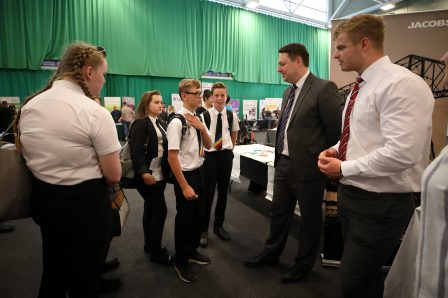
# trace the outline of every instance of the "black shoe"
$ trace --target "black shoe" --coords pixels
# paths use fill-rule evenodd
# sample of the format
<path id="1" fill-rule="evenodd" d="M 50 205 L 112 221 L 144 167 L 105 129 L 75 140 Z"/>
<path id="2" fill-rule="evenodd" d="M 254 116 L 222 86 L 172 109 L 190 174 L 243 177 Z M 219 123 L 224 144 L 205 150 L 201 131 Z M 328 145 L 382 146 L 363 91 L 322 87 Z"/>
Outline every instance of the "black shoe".
<path id="1" fill-rule="evenodd" d="M 100 283 L 100 292 L 104 293 L 105 292 L 110 292 L 118 290 L 122 285 L 120 278 L 115 278 L 107 279 L 101 278 Z"/>
<path id="2" fill-rule="evenodd" d="M 215 226 L 213 230 L 216 235 L 221 239 L 225 241 L 229 241 L 231 239 L 229 234 L 226 232 L 222 226 Z"/>
<path id="3" fill-rule="evenodd" d="M 161 252 L 157 254 L 152 254 L 150 258 L 151 262 L 167 266 L 173 264 L 173 259 L 171 255 L 166 251 L 168 250 L 161 250 Z"/>
<path id="4" fill-rule="evenodd" d="M 191 263 L 195 263 L 201 265 L 206 265 L 211 263 L 211 261 L 209 257 L 201 254 L 197 252 L 196 252 L 191 256 L 190 257 L 188 262 Z"/>
<path id="5" fill-rule="evenodd" d="M 259 267 L 265 265 L 277 265 L 279 261 L 278 262 L 278 258 L 270 257 L 266 255 L 267 254 L 263 252 L 258 255 L 251 257 L 248 258 L 243 262 L 244 266 L 252 268 Z"/>
<path id="6" fill-rule="evenodd" d="M 290 270 L 281 278 L 281 282 L 286 284 L 288 283 L 292 283 L 297 282 L 303 279 L 309 275 L 310 271 L 311 270 L 306 270 L 302 268 L 299 268 L 295 266 Z"/>
<path id="7" fill-rule="evenodd" d="M 15 227 L 13 226 L 2 224 L 0 224 L 0 233 L 6 233 L 14 231 Z"/>
<path id="8" fill-rule="evenodd" d="M 202 232 L 201 235 L 200 241 L 200 245 L 202 248 L 206 248 L 208 245 L 208 233 L 206 232 Z"/>
<path id="9" fill-rule="evenodd" d="M 112 260 L 106 261 L 103 267 L 103 272 L 105 272 L 113 270 L 118 268 L 120 264 L 119 259 L 117 258 L 113 258 Z"/>
<path id="10" fill-rule="evenodd" d="M 187 264 L 183 266 L 179 266 L 175 264 L 174 267 L 174 268 L 177 273 L 179 278 L 184 282 L 189 283 L 193 282 L 197 279 L 197 275 L 191 268 L 189 264 Z"/>

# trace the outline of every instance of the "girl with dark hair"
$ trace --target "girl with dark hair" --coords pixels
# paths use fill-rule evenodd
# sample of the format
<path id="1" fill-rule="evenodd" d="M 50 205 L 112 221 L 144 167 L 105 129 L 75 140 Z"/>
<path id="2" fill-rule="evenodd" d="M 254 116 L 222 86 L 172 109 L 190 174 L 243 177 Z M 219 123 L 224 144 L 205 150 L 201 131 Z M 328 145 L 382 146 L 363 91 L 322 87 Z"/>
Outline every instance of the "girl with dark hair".
<path id="1" fill-rule="evenodd" d="M 163 110 L 162 98 L 159 91 L 149 91 L 144 93 L 140 101 L 137 111 L 136 119 L 131 128 L 129 142 L 131 149 L 131 156 L 136 174 L 136 185 L 137 190 L 144 199 L 143 224 L 144 236 L 144 251 L 149 253 L 151 261 L 157 263 L 165 265 L 171 264 L 171 258 L 166 248 L 161 245 L 162 238 L 165 220 L 167 215 L 167 208 L 164 193 L 166 183 L 162 173 L 162 165 L 163 157 L 167 157 L 166 123 L 157 119 Z"/>

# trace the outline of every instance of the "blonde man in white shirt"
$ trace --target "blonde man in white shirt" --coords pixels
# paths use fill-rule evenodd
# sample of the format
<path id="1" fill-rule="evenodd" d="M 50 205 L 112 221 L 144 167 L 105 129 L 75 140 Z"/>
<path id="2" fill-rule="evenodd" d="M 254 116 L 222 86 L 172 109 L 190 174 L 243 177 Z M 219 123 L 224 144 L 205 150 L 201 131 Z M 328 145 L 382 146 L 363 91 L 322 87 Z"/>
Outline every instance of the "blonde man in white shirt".
<path id="1" fill-rule="evenodd" d="M 212 144 L 207 128 L 194 113 L 201 103 L 201 83 L 195 79 L 184 79 L 179 84 L 179 94 L 183 102 L 183 107 L 179 112 L 170 122 L 167 129 L 168 149 L 168 161 L 175 177 L 174 188 L 176 199 L 175 238 L 175 247 L 176 251 L 174 267 L 180 279 L 185 282 L 190 283 L 197 279 L 197 275 L 191 267 L 190 263 L 205 265 L 211 263 L 210 258 L 197 252 L 199 246 L 203 213 L 203 185 L 201 168 L 204 159 L 200 156 L 202 146 L 209 149 Z"/>
<path id="2" fill-rule="evenodd" d="M 204 173 L 205 197 L 205 208 L 200 245 L 207 248 L 208 242 L 208 231 L 212 206 L 215 193 L 216 185 L 218 194 L 215 212 L 213 232 L 221 239 L 225 241 L 230 241 L 230 236 L 223 226 L 227 201 L 227 194 L 229 186 L 233 160 L 233 149 L 236 143 L 237 134 L 239 129 L 238 123 L 238 119 L 235 113 L 228 111 L 225 107 L 227 96 L 227 88 L 222 82 L 215 82 L 211 89 L 214 105 L 212 108 L 200 115 L 209 130 L 211 138 L 214 142 L 213 146 L 209 149 L 205 150 Z"/>
<path id="3" fill-rule="evenodd" d="M 384 37 L 384 24 L 381 17 L 370 15 L 359 15 L 347 20 L 342 21 L 334 31 L 334 37 L 336 48 L 334 56 L 338 61 L 343 71 L 356 71 L 358 75 L 357 82 L 347 100 L 343 115 L 343 125 L 340 142 L 320 154 L 318 164 L 322 172 L 332 178 L 340 178 L 340 185 L 338 191 L 338 209 L 344 237 L 344 254 L 342 258 L 341 271 L 342 292 L 344 297 L 382 297 L 384 286 L 381 274 L 381 268 L 393 252 L 406 228 L 414 211 L 415 193 L 420 192 L 420 181 L 422 174 L 428 163 L 431 133 L 431 121 L 434 102 L 432 93 L 424 80 L 408 70 L 392 63 L 384 53 L 383 45 Z"/>

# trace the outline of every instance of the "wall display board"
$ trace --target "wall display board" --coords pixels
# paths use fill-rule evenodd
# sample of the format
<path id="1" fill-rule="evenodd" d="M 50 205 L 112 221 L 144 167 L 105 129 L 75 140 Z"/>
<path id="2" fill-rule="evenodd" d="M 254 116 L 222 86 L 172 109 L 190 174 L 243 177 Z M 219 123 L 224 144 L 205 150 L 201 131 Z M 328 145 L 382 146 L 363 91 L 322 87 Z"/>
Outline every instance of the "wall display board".
<path id="1" fill-rule="evenodd" d="M 212 88 L 213 83 L 207 82 L 202 82 L 201 85 L 202 91 L 207 90 L 211 90 Z"/>
<path id="2" fill-rule="evenodd" d="M 179 95 L 179 94 L 175 93 L 177 94 L 171 94 L 171 104 L 174 108 L 175 112 L 177 113 L 182 109 L 183 105 L 183 103 Z"/>
<path id="3" fill-rule="evenodd" d="M 437 10 L 432 11 L 413 13 L 390 15 L 383 16 L 386 25 L 384 46 L 385 52 L 393 63 L 410 55 L 415 55 L 428 58 L 433 59 L 438 61 L 448 50 L 448 10 Z M 448 100 L 445 98 L 436 99 L 433 116 L 433 127 L 432 140 L 434 145 L 436 156 L 446 144 L 446 139 L 448 119 Z M 334 53 L 334 41 L 332 41 L 330 68 L 330 80 L 334 81 L 339 88 L 354 82 L 357 75 L 355 72 L 342 72 L 338 63 L 333 57 Z M 413 69 L 424 69 L 425 75 L 425 80 L 430 86 L 432 83 L 433 73 L 429 62 L 425 61 L 424 67 L 417 63 L 413 65 Z M 441 83 L 441 76 L 436 81 L 436 85 L 439 90 L 443 90 Z M 334 20 L 332 23 L 333 32 L 340 20 Z"/>
<path id="4" fill-rule="evenodd" d="M 116 106 L 117 108 L 117 109 L 121 110 L 121 98 L 119 97 L 104 97 L 104 106 L 109 112 L 113 111 L 113 107 Z"/>
<path id="5" fill-rule="evenodd" d="M 256 120 L 257 118 L 257 100 L 243 100 L 243 118 L 247 120 Z"/>
<path id="6" fill-rule="evenodd" d="M 266 98 L 265 101 L 265 109 L 271 111 L 280 110 L 281 108 L 282 98 Z"/>
<path id="7" fill-rule="evenodd" d="M 231 99 L 230 101 L 230 105 L 233 111 L 236 115 L 239 115 L 240 107 L 240 100 L 238 99 Z"/>

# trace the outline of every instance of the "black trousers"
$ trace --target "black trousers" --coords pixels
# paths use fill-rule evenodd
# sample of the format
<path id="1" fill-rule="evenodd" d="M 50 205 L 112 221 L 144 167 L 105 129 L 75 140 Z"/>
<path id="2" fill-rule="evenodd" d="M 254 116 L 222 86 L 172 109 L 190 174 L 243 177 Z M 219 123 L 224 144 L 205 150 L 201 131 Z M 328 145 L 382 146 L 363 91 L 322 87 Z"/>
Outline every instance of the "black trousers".
<path id="1" fill-rule="evenodd" d="M 286 243 L 296 204 L 298 202 L 301 214 L 299 241 L 299 247 L 295 259 L 295 266 L 304 271 L 308 271 L 313 268 L 318 252 L 321 233 L 322 221 L 322 207 L 324 188 L 326 184 L 326 178 L 309 181 L 300 181 L 293 175 L 295 166 L 287 157 L 281 156 L 279 159 L 275 169 L 273 198 L 270 231 L 269 237 L 266 241 L 265 246 L 265 252 L 269 257 L 278 258 L 283 251 Z"/>
<path id="2" fill-rule="evenodd" d="M 215 194 L 216 184 L 218 187 L 218 195 L 215 210 L 215 215 L 214 226 L 222 226 L 225 218 L 225 213 L 227 202 L 227 196 L 232 168 L 233 158 L 234 156 L 232 150 L 221 150 L 223 151 L 205 152 L 205 159 L 203 167 L 205 191 L 205 210 L 202 231 L 207 232 L 209 226 L 212 206 Z"/>
<path id="3" fill-rule="evenodd" d="M 343 296 L 348 298 L 367 297 L 383 297 L 384 281 L 381 271 L 382 266 L 389 258 L 398 244 L 401 236 L 405 231 L 415 209 L 415 193 L 373 193 L 356 187 L 340 184 L 338 191 L 338 209 L 344 240 L 344 253 L 342 258 L 340 271 Z"/>
<path id="4" fill-rule="evenodd" d="M 202 176 L 201 169 L 195 169 L 197 170 L 183 172 L 184 176 L 188 183 L 194 190 L 198 194 L 198 198 L 193 200 L 188 200 L 183 196 L 183 192 L 176 180 L 174 183 L 174 188 L 176 199 L 176 208 L 177 212 L 175 220 L 175 250 L 176 248 L 175 261 L 176 265 L 183 266 L 187 264 L 189 257 L 195 253 L 199 245 L 200 239 L 203 214 L 203 195 Z"/>
<path id="5" fill-rule="evenodd" d="M 151 255 L 156 255 L 161 254 L 162 239 L 165 221 L 167 214 L 167 206 L 165 200 L 164 192 L 166 185 L 166 181 L 158 181 L 155 185 L 149 186 L 143 183 L 143 179 L 137 182 L 137 190 L 144 200 L 143 222 L 143 226 L 145 245 L 145 251 L 149 251 Z"/>
<path id="6" fill-rule="evenodd" d="M 52 185 L 35 179 L 33 183 L 33 192 L 31 204 L 31 210 L 34 221 L 41 227 L 43 252 L 43 271 L 39 293 L 39 297 L 66 297 L 67 293 L 71 297 L 98 297 L 100 277 L 109 247 L 111 238 L 112 210 L 107 186 L 102 179 L 89 180 L 77 185 L 70 186 Z"/>

